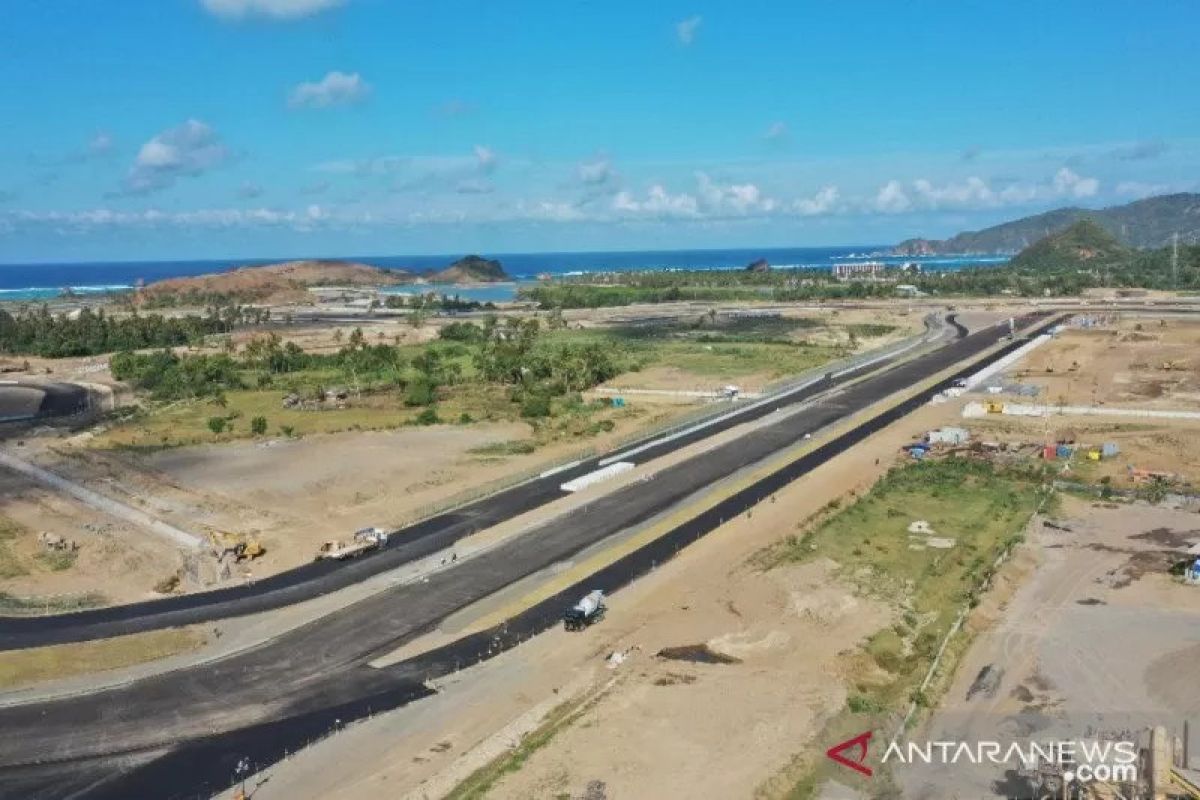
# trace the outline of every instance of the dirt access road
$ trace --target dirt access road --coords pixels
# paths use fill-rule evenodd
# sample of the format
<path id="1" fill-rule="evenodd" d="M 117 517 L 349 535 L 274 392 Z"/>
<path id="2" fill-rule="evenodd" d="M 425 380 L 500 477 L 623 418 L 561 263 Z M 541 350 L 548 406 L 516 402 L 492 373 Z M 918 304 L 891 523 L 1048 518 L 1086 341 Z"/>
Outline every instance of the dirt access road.
<path id="1" fill-rule="evenodd" d="M 1178 733 L 1183 719 L 1200 720 L 1200 588 L 1186 586 L 1166 574 L 1166 568 L 1191 544 L 1200 542 L 1200 515 L 1142 504 L 1110 508 L 1068 498 L 1059 527 L 1038 527 L 1008 569 L 1009 578 L 1023 575 L 1025 582 L 1002 607 L 986 602 L 975 611 L 970 625 L 987 629 L 970 649 L 941 707 L 927 724 L 911 733 L 909 741 L 950 740 L 957 741 L 1116 737 L 1126 737 L 1154 724 Z M 1014 776 L 1003 768 L 960 765 L 949 768 L 921 765 L 896 768 L 906 798 L 993 797 L 1015 789 Z M 1193 758 L 1200 754 L 1197 741 L 1192 741 Z"/>

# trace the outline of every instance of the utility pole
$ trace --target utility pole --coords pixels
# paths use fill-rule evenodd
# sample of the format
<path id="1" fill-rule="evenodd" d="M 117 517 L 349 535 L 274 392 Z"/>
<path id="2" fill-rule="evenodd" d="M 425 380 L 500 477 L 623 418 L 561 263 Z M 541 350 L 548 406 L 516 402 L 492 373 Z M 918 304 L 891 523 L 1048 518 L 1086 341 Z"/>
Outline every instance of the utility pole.
<path id="1" fill-rule="evenodd" d="M 1173 233 L 1172 258 L 1172 283 L 1173 289 L 1177 291 L 1178 287 L 1178 232 Z"/>

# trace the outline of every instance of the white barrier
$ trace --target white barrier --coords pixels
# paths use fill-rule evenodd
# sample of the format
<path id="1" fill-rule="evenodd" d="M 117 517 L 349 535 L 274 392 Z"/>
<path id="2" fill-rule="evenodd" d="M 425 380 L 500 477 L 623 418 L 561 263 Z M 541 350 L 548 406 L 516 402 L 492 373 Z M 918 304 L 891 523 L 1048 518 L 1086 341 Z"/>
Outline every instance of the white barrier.
<path id="1" fill-rule="evenodd" d="M 965 388 L 970 389 L 974 387 L 1018 361 L 1034 349 L 1053 338 L 1050 334 L 1044 334 L 1034 338 L 1034 339 L 974 374 L 965 379 Z"/>
<path id="2" fill-rule="evenodd" d="M 561 490 L 567 492 L 575 492 L 635 468 L 635 464 L 631 462 L 617 462 L 559 485 Z"/>

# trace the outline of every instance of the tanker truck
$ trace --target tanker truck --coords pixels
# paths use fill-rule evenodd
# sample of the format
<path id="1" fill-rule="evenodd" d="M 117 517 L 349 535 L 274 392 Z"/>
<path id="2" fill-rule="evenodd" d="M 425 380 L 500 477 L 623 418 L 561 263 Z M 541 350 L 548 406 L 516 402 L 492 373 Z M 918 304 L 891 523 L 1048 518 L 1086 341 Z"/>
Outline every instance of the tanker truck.
<path id="1" fill-rule="evenodd" d="M 604 593 L 600 590 L 593 590 L 586 595 L 577 603 L 564 613 L 564 629 L 571 631 L 580 630 L 600 620 L 604 615 L 606 608 L 604 601 Z"/>

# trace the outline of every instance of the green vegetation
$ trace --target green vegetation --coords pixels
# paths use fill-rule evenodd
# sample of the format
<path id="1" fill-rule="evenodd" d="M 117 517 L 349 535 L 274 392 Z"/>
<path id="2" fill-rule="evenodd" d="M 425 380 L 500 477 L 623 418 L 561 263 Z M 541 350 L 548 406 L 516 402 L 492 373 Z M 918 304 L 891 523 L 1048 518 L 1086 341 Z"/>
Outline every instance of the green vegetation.
<path id="1" fill-rule="evenodd" d="M 263 318 L 257 310 L 232 307 L 219 310 L 211 309 L 205 316 L 167 317 L 152 315 L 109 316 L 102 310 L 83 309 L 75 316 L 51 314 L 43 305 L 39 310 L 14 314 L 0 309 L 0 353 L 34 355 L 53 358 L 102 354 L 116 351 L 198 344 L 208 335 L 228 332 L 238 325 L 258 323 Z"/>
<path id="2" fill-rule="evenodd" d="M 617 420 L 645 413 L 637 407 L 613 408 L 608 400 L 585 401 L 581 393 L 622 373 L 667 366 L 715 382 L 750 375 L 770 379 L 802 372 L 847 353 L 856 331 L 872 335 L 891 329 L 887 326 L 846 326 L 852 339 L 839 345 L 817 344 L 805 338 L 819 321 L 762 316 L 726 317 L 706 313 L 689 320 L 660 325 L 570 330 L 555 313 L 546 320 L 513 318 L 451 323 L 443 327 L 438 340 L 420 345 L 370 344 L 362 331 L 354 330 L 335 353 L 311 353 L 271 332 L 251 339 L 238 351 L 210 354 L 162 352 L 118 353 L 110 361 L 113 374 L 155 400 L 143 411 L 129 414 L 96 440 L 97 445 L 152 449 L 265 434 L 274 428 L 288 435 L 458 422 L 524 420 L 530 424 L 537 442 L 592 436 L 612 430 Z"/>
<path id="3" fill-rule="evenodd" d="M 760 271 L 732 270 L 610 273 L 558 280 L 521 290 L 521 296 L 547 309 L 583 308 L 683 301 L 740 301 L 800 302 L 897 297 L 897 284 L 906 284 L 929 296 L 989 296 L 1002 294 L 1019 296 L 1076 295 L 1091 287 L 1200 290 L 1200 245 L 1180 245 L 1178 270 L 1171 269 L 1171 249 L 1135 250 L 1123 244 L 1106 228 L 1086 218 L 1062 225 L 1058 231 L 1028 247 L 1006 265 L 974 267 L 945 272 L 908 272 L 898 268 L 885 271 L 880 281 L 837 281 L 828 269 Z"/>
<path id="4" fill-rule="evenodd" d="M 799 536 L 792 536 L 760 555 L 760 565 L 769 566 L 827 557 L 839 564 L 841 576 L 865 595 L 880 599 L 900 609 L 899 622 L 874 634 L 848 667 L 853 681 L 845 713 L 833 720 L 821 740 L 838 741 L 837 735 L 860 732 L 865 723 L 888 730 L 898 723 L 910 700 L 927 703 L 930 699 L 915 693 L 961 609 L 974 603 L 990 581 L 1000 559 L 1021 540 L 1021 530 L 1034 510 L 1046 499 L 1045 476 L 1039 468 L 996 468 L 987 462 L 952 457 L 895 467 L 865 496 Z M 826 765 L 806 762 L 793 776 L 790 797 L 811 798 Z M 927 520 L 936 536 L 954 539 L 953 547 L 941 548 L 922 542 L 924 535 L 908 533 L 910 522 Z M 947 653 L 940 671 L 952 671 L 956 651 Z"/>
<path id="5" fill-rule="evenodd" d="M 538 303 L 541 308 L 592 308 L 621 306 L 639 303 L 664 303 L 684 301 L 715 302 L 725 302 L 743 300 L 769 300 L 773 298 L 768 289 L 745 289 L 690 285 L 663 287 L 639 286 L 608 286 L 586 285 L 561 282 L 531 287 L 523 287 L 517 292 L 520 298 Z"/>
<path id="6" fill-rule="evenodd" d="M 1014 269 L 1047 272 L 1070 268 L 1110 267 L 1122 264 L 1130 260 L 1133 254 L 1131 250 L 1121 245 L 1113 235 L 1092 221 L 1081 220 L 1060 232 L 1044 237 L 1019 253 L 1007 266 Z"/>
<path id="7" fill-rule="evenodd" d="M 463 299 L 457 295 L 448 295 L 440 293 L 424 293 L 411 295 L 388 295 L 384 301 L 384 307 L 391 309 L 410 309 L 424 311 L 456 312 L 486 310 L 493 310 L 497 307 L 491 302 L 481 302 Z"/>
<path id="8" fill-rule="evenodd" d="M 516 747 L 496 758 L 470 775 L 447 794 L 445 800 L 482 800 L 504 776 L 519 771 L 533 754 L 550 743 L 558 733 L 564 730 L 580 718 L 603 694 L 581 701 L 567 701 L 553 709 L 536 729 L 524 735 Z"/>
<path id="9" fill-rule="evenodd" d="M 909 240 L 898 245 L 893 251 L 901 255 L 1015 252 L 1027 246 L 1029 242 L 1060 231 L 1081 220 L 1090 220 L 1115 236 L 1123 245 L 1134 248 L 1156 248 L 1164 246 L 1175 232 L 1186 233 L 1195 229 L 1195 211 L 1200 195 L 1181 193 L 1148 198 L 1123 205 L 1099 210 L 1076 208 L 1063 208 L 1007 222 L 978 231 L 965 232 L 946 240 Z"/>
<path id="10" fill-rule="evenodd" d="M 63 595 L 40 597 L 21 597 L 0 591 L 0 613 L 15 615 L 38 615 L 56 613 L 64 613 L 98 607 L 107 604 L 108 600 L 104 595 L 93 592 L 76 595 Z"/>
<path id="11" fill-rule="evenodd" d="M 197 649 L 206 642 L 206 636 L 197 628 L 175 628 L 88 642 L 14 650 L 0 653 L 0 687 L 7 688 L 126 667 Z"/>
<path id="12" fill-rule="evenodd" d="M 28 574 L 28 570 L 23 566 L 18 557 L 11 549 L 11 542 L 26 531 L 21 525 L 5 517 L 0 517 L 0 579 L 10 579 Z M 4 595 L 0 593 L 0 601 Z"/>

